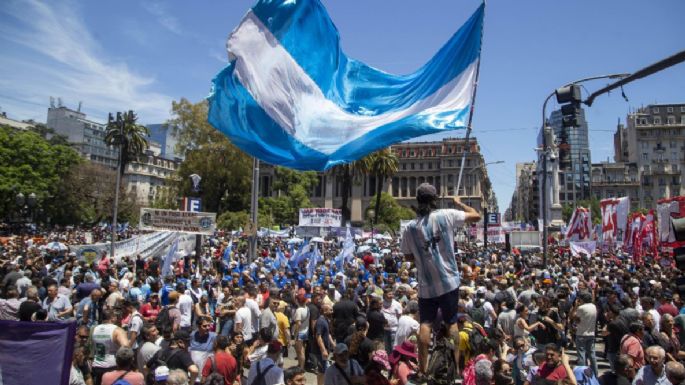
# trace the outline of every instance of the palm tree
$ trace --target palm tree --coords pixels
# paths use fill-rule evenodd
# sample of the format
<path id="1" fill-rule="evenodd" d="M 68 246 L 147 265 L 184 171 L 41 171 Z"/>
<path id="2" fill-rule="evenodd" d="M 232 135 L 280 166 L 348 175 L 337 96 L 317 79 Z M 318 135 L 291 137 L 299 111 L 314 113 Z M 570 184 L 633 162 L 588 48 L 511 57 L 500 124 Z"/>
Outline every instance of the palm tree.
<path id="1" fill-rule="evenodd" d="M 137 160 L 144 151 L 149 148 L 148 138 L 150 134 L 149 129 L 145 126 L 137 124 L 137 115 L 132 111 L 122 113 L 121 119 L 114 120 L 111 116 L 107 125 L 105 137 L 104 139 L 106 144 L 118 148 L 121 153 L 121 162 L 119 172 L 123 175 L 127 165 L 131 162 Z M 123 130 L 120 126 L 120 122 L 123 122 Z"/>
<path id="2" fill-rule="evenodd" d="M 399 161 L 397 157 L 390 148 L 387 148 L 373 153 L 367 156 L 361 160 L 365 172 L 375 176 L 376 184 L 377 184 L 376 189 L 374 221 L 373 223 L 378 223 L 380 212 L 380 206 L 381 194 L 385 180 L 386 180 L 397 172 L 399 168 Z"/>

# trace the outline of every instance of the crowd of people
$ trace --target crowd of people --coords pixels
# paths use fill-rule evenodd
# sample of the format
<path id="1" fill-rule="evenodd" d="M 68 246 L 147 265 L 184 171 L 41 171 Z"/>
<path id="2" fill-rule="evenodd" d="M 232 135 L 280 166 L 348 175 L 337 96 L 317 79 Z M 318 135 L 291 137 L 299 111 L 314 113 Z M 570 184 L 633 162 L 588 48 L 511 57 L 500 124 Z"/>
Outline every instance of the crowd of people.
<path id="1" fill-rule="evenodd" d="M 137 255 L 114 260 L 105 253 L 90 264 L 66 250 L 52 251 L 28 246 L 28 237 L 7 238 L 0 252 L 2 295 L 0 302 L 0 319 L 28 322 L 76 322 L 77 329 L 69 383 L 77 385 L 148 384 L 305 385 L 305 373 L 314 373 L 318 385 L 395 384 L 452 384 L 459 378 L 464 385 L 600 384 L 605 385 L 678 385 L 685 382 L 685 306 L 675 284 L 678 274 L 669 255 L 647 256 L 639 266 L 626 254 L 618 252 L 574 256 L 562 247 L 553 247 L 544 263 L 540 254 L 527 254 L 494 245 L 485 248 L 470 244 L 455 245 L 454 230 L 480 219 L 479 213 L 455 199 L 456 209 L 437 209 L 435 187 L 423 183 L 417 191 L 417 217 L 398 238 L 377 241 L 371 249 L 340 259 L 345 240 L 336 238 L 291 248 L 285 239 L 260 238 L 258 257 L 249 261 L 247 243 L 241 235 L 218 234 L 205 242 L 201 255 L 190 254 L 174 262 L 168 274 L 162 274 L 163 257 L 144 259 Z M 323 257 L 313 267 L 308 259 L 293 263 L 304 249 L 318 247 Z M 600 368 L 598 359 L 605 359 L 610 368 Z"/>

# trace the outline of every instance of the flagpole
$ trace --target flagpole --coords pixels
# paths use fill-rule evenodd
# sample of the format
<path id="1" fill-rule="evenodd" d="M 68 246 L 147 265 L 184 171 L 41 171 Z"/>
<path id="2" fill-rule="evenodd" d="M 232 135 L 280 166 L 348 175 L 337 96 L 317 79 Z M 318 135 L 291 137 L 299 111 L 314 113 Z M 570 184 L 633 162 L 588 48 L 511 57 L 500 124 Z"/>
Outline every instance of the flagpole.
<path id="1" fill-rule="evenodd" d="M 481 25 L 481 33 L 479 49 L 478 61 L 476 69 L 475 80 L 473 84 L 472 95 L 466 133 L 464 150 L 462 154 L 462 159 L 456 187 L 455 195 L 459 197 L 459 189 L 461 184 L 464 168 L 467 153 L 469 152 L 469 141 L 472 128 L 472 123 L 479 79 L 481 59 L 482 46 L 484 31 L 484 26 L 485 8 L 484 10 L 483 21 Z M 486 3 L 484 0 L 484 7 Z"/>
<path id="2" fill-rule="evenodd" d="M 253 160 L 253 175 L 251 197 L 251 222 L 252 224 L 251 229 L 252 234 L 250 234 L 250 245 L 248 257 L 248 262 L 251 263 L 256 259 L 258 213 L 258 201 L 259 179 L 259 160 L 255 157 Z"/>

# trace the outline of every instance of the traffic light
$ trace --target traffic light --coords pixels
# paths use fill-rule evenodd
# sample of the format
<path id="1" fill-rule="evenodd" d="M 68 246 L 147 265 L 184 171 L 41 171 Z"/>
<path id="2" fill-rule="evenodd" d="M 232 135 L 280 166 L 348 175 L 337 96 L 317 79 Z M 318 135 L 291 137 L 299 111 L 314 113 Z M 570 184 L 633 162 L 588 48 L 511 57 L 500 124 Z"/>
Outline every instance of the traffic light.
<path id="1" fill-rule="evenodd" d="M 565 86 L 560 88 L 555 91 L 557 102 L 562 105 L 561 107 L 562 121 L 562 127 L 575 127 L 579 125 L 580 119 L 581 109 L 580 105 L 582 100 L 580 87 L 574 84 L 573 85 Z"/>

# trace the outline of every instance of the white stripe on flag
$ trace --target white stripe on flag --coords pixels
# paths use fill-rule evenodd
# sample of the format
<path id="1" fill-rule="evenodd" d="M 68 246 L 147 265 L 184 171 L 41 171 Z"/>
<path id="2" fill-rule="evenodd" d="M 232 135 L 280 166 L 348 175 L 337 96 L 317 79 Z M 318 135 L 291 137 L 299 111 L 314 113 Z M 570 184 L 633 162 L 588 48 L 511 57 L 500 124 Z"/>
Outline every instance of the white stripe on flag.
<path id="1" fill-rule="evenodd" d="M 415 114 L 432 114 L 464 109 L 470 104 L 472 91 L 478 60 L 474 61 L 459 75 L 426 98 L 407 108 L 373 116 L 358 115 L 345 111 L 333 102 L 325 97 L 318 86 L 254 14 L 250 11 L 229 38 L 227 45 L 230 57 L 235 59 L 235 76 L 268 115 L 286 131 L 308 147 L 329 155 L 345 144 L 377 128 Z"/>

